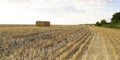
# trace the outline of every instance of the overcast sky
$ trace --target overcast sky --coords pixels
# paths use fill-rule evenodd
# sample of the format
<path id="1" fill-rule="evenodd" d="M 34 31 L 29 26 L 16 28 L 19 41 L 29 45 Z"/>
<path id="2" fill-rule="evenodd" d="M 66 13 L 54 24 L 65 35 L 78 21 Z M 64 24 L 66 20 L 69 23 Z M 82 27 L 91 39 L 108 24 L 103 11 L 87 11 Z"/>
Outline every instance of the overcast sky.
<path id="1" fill-rule="evenodd" d="M 78 24 L 91 23 L 95 23 L 96 21 L 100 21 L 102 19 L 107 19 L 105 20 L 110 21 L 111 17 L 112 17 L 113 13 L 118 12 L 120 11 L 120 0 L 0 0 L 0 24 L 34 24 L 36 20 L 51 21 L 52 24 Z"/>

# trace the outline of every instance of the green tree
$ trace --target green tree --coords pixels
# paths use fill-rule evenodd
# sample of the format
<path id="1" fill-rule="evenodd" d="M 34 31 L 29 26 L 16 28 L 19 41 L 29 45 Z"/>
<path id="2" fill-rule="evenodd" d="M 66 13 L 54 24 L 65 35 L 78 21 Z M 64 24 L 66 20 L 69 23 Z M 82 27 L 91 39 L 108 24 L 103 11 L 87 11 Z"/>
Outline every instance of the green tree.
<path id="1" fill-rule="evenodd" d="M 97 21 L 95 25 L 97 26 L 101 26 L 101 24 Z"/>
<path id="2" fill-rule="evenodd" d="M 117 20 L 111 20 L 111 22 L 112 24 L 120 22 Z"/>
<path id="3" fill-rule="evenodd" d="M 118 12 L 112 15 L 114 16 L 111 18 L 111 23 L 118 23 L 120 20 L 120 12 Z"/>
<path id="4" fill-rule="evenodd" d="M 100 25 L 107 24 L 106 20 L 104 19 L 103 20 L 102 19 L 100 23 L 102 24 Z"/>

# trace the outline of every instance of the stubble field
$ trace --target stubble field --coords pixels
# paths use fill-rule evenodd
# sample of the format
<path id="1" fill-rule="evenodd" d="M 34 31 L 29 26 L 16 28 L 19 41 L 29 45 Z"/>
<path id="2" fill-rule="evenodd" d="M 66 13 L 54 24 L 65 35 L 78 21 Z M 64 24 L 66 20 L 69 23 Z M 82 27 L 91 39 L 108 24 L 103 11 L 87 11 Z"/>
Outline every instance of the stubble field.
<path id="1" fill-rule="evenodd" d="M 32 25 L 28 26 L 0 26 L 0 60 L 120 60 L 120 30 L 118 29 L 106 28 L 90 26 L 85 25 L 81 25 L 77 26 L 78 25 L 70 26 L 60 26 L 42 27 L 36 27 Z"/>

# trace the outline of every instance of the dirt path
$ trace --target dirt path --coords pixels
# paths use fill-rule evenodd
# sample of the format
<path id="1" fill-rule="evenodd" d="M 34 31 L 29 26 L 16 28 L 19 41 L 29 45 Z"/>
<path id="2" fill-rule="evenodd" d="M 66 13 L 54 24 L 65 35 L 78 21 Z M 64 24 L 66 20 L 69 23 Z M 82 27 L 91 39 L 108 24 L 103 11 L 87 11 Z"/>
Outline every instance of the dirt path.
<path id="1" fill-rule="evenodd" d="M 110 57 L 107 51 L 105 41 L 104 43 L 105 38 L 104 40 L 103 36 L 101 36 L 100 32 L 95 32 L 95 34 L 91 41 L 91 42 L 88 48 L 88 52 L 87 50 L 86 53 L 83 55 L 82 60 L 110 60 Z"/>
<path id="2" fill-rule="evenodd" d="M 120 60 L 119 55 L 120 57 L 120 47 L 117 46 L 120 46 L 119 41 L 119 40 L 120 35 L 119 35 L 120 33 L 119 32 L 120 30 L 107 28 L 93 27 L 95 28 L 91 28 L 94 30 L 94 35 L 88 47 L 88 48 L 84 53 L 81 59 L 82 60 Z M 119 38 L 118 36 L 117 38 L 115 35 L 119 36 Z"/>

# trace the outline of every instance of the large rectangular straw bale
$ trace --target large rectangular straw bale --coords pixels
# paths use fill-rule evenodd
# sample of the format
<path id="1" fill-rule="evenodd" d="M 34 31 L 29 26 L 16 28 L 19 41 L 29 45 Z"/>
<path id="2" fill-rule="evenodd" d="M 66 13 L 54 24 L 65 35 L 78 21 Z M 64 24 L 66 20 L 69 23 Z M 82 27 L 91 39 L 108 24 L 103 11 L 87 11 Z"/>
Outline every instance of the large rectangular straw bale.
<path id="1" fill-rule="evenodd" d="M 50 26 L 50 22 L 48 21 L 36 21 L 36 26 L 41 27 L 49 27 Z"/>

